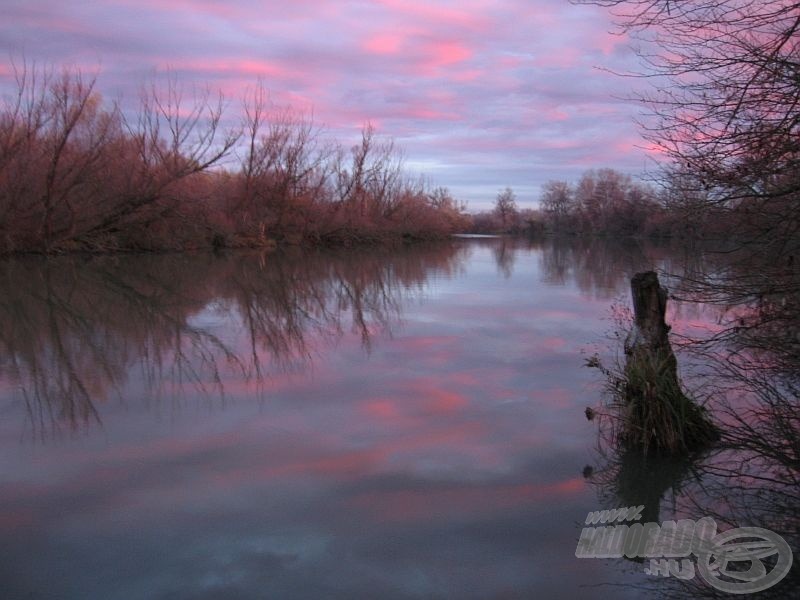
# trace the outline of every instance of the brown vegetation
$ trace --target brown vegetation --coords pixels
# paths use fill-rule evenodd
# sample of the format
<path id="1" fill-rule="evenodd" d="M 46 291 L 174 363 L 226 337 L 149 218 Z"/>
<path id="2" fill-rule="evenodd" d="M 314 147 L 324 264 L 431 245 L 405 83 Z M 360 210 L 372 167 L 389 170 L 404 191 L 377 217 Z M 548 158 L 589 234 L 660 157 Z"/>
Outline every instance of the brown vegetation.
<path id="1" fill-rule="evenodd" d="M 142 92 L 137 112 L 130 114 L 115 103 L 104 102 L 96 87 L 96 80 L 70 69 L 59 71 L 13 65 L 17 92 L 0 107 L 0 253 L 177 249 L 207 246 L 266 246 L 278 243 L 351 243 L 397 239 L 442 237 L 464 226 L 463 208 L 446 190 L 433 188 L 404 174 L 400 155 L 391 142 L 380 141 L 371 126 L 364 127 L 360 143 L 348 151 L 323 137 L 323 132 L 309 121 L 288 110 L 275 110 L 260 87 L 244 101 L 243 122 L 237 127 L 224 127 L 224 99 L 205 92 L 187 100 L 174 78 L 162 88 L 152 86 Z"/>

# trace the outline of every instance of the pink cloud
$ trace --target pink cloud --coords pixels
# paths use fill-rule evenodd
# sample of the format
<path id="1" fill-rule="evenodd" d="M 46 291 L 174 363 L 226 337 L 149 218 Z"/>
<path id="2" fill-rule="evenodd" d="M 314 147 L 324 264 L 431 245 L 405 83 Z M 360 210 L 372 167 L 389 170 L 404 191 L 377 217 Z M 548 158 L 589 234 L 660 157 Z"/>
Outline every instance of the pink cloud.
<path id="1" fill-rule="evenodd" d="M 458 343 L 460 339 L 456 336 L 449 336 L 445 337 L 433 336 L 410 336 L 402 338 L 402 343 L 404 350 L 417 351 L 427 350 L 448 343 Z"/>
<path id="2" fill-rule="evenodd" d="M 367 416 L 374 417 L 381 419 L 396 419 L 400 414 L 395 402 L 388 399 L 375 399 L 363 404 L 362 410 Z"/>
<path id="3" fill-rule="evenodd" d="M 537 341 L 538 345 L 543 348 L 553 352 L 558 351 L 563 349 L 567 346 L 567 342 L 564 338 L 558 337 L 548 337 Z"/>
<path id="4" fill-rule="evenodd" d="M 336 455 L 311 457 L 302 461 L 288 461 L 280 465 L 263 469 L 262 474 L 270 478 L 299 475 L 306 476 L 310 475 L 327 476 L 350 476 L 355 478 L 360 477 L 369 472 L 376 470 L 377 464 L 381 462 L 386 453 L 384 448 L 374 448 L 341 453 Z M 245 479 L 249 473 L 245 473 Z"/>
<path id="5" fill-rule="evenodd" d="M 419 61 L 416 70 L 419 75 L 428 76 L 437 74 L 441 69 L 461 63 L 469 59 L 473 54 L 472 50 L 462 43 L 455 41 L 435 41 L 427 44 L 423 44 Z"/>
<path id="6" fill-rule="evenodd" d="M 389 55 L 398 53 L 404 41 L 404 37 L 396 34 L 379 34 L 368 38 L 363 45 L 364 49 L 368 52 L 381 55 Z"/>
<path id="7" fill-rule="evenodd" d="M 436 64 L 441 66 L 454 64 L 466 60 L 472 56 L 472 50 L 459 42 L 451 41 L 449 42 L 439 42 L 432 45 L 434 55 Z"/>
<path id="8" fill-rule="evenodd" d="M 450 414 L 458 411 L 468 405 L 467 399 L 462 395 L 452 391 L 442 390 L 426 390 L 427 399 L 425 409 L 434 414 Z"/>
<path id="9" fill-rule="evenodd" d="M 584 166 L 610 165 L 622 168 L 644 164 L 642 157 L 653 150 L 628 143 L 636 134 L 630 119 L 639 110 L 614 98 L 627 95 L 630 82 L 593 68 L 602 65 L 618 71 L 631 70 L 626 38 L 609 35 L 609 16 L 600 9 L 550 0 L 443 0 L 432 3 L 421 0 L 379 0 L 373 2 L 298 0 L 292 4 L 251 0 L 108 0 L 74 7 L 48 0 L 36 3 L 8 0 L 0 28 L 0 45 L 7 55 L 26 55 L 40 64 L 59 63 L 101 65 L 100 92 L 111 81 L 111 94 L 136 99 L 138 87 L 156 67 L 173 66 L 187 89 L 207 84 L 235 100 L 256 78 L 263 78 L 274 101 L 314 113 L 316 122 L 328 126 L 334 136 L 349 139 L 369 119 L 384 133 L 401 137 L 406 156 L 418 163 L 440 165 L 435 183 L 450 186 L 458 198 L 481 201 L 481 190 L 510 186 L 530 189 L 554 175 L 575 180 Z M 7 91 L 8 66 L 0 66 L 0 93 Z M 236 112 L 240 105 L 233 101 L 229 112 Z M 120 23 L 111 33 L 107 23 Z"/>
<path id="10" fill-rule="evenodd" d="M 187 59 L 189 60 L 165 61 L 159 67 L 165 70 L 175 70 L 195 72 L 201 75 L 205 74 L 218 76 L 223 75 L 229 77 L 240 77 L 253 80 L 259 77 L 284 77 L 290 74 L 288 70 L 270 61 L 263 61 L 248 59 L 212 59 L 208 60 L 198 59 Z"/>
<path id="11" fill-rule="evenodd" d="M 421 120 L 441 121 L 444 120 L 457 120 L 457 118 L 454 114 L 436 110 L 426 106 L 410 106 L 403 110 L 391 116 L 396 117 L 403 117 Z"/>
<path id="12" fill-rule="evenodd" d="M 620 48 L 625 46 L 631 42 L 627 33 L 619 34 L 606 31 L 595 31 L 591 38 L 592 45 L 599 50 L 605 55 L 609 55 Z"/>
<path id="13" fill-rule="evenodd" d="M 554 108 L 547 110 L 545 114 L 550 121 L 565 121 L 569 119 L 569 114 L 562 109 L 558 108 Z"/>

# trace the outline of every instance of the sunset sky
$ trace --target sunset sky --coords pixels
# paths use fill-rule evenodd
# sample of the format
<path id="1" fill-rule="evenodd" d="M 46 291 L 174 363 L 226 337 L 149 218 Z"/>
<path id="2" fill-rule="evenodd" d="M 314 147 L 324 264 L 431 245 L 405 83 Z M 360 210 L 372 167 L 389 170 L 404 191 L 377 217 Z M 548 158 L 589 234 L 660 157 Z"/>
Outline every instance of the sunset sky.
<path id="1" fill-rule="evenodd" d="M 636 67 L 629 39 L 611 34 L 610 16 L 601 8 L 571 5 L 567 0 L 99 0 L 92 1 L 2 0 L 0 86 L 7 92 L 10 81 L 10 59 L 69 65 L 100 73 L 98 87 L 106 96 L 133 102 L 142 83 L 170 69 L 184 85 L 207 84 L 232 98 L 229 110 L 233 115 L 241 106 L 236 98 L 261 78 L 275 103 L 313 112 L 315 121 L 349 144 L 363 124 L 369 119 L 379 132 L 394 137 L 405 153 L 409 169 L 429 176 L 434 183 L 447 186 L 473 210 L 489 207 L 500 188 L 512 186 L 522 206 L 532 206 L 538 197 L 540 184 L 549 179 L 575 180 L 587 168 L 611 167 L 634 175 L 649 165 L 633 120 L 641 109 L 626 99 L 637 82 L 597 68 L 625 71 Z"/>

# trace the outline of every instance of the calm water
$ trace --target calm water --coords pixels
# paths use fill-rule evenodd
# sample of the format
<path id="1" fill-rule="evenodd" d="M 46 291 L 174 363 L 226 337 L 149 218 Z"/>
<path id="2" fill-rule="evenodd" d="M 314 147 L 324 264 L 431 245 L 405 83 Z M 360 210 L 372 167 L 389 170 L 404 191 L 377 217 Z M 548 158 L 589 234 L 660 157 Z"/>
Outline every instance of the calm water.
<path id="1" fill-rule="evenodd" d="M 573 553 L 587 512 L 620 505 L 622 480 L 629 479 L 663 519 L 682 510 L 635 465 L 610 468 L 598 451 L 598 426 L 584 417 L 584 407 L 599 403 L 599 374 L 581 365 L 612 327 L 610 305 L 627 294 L 630 274 L 645 267 L 672 267 L 679 251 L 566 243 L 519 244 L 493 238 L 398 250 L 319 253 L 200 255 L 14 260 L 0 265 L 0 598 L 577 598 L 640 597 L 651 580 L 642 573 L 642 564 L 623 560 L 578 560 Z M 674 314 L 679 329 L 712 322 L 700 311 L 687 306 Z M 704 516 L 702 507 L 687 511 L 692 519 Z"/>

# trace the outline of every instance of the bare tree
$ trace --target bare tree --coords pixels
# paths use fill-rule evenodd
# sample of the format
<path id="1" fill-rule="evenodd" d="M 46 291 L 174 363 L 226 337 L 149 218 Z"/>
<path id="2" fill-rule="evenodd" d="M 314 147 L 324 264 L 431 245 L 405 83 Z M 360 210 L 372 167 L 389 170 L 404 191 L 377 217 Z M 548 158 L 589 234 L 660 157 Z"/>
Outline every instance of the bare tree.
<path id="1" fill-rule="evenodd" d="M 305 225 L 307 220 L 297 214 L 304 206 L 304 201 L 316 201 L 323 195 L 331 170 L 330 159 L 333 154 L 331 146 L 320 141 L 320 131 L 311 120 L 287 108 L 277 108 L 271 105 L 265 88 L 260 83 L 251 95 L 246 98 L 244 104 L 243 130 L 246 143 L 241 161 L 242 188 L 234 207 L 242 219 L 274 234 L 282 235 L 285 229 Z"/>
<path id="2" fill-rule="evenodd" d="M 206 90 L 187 94 L 171 75 L 163 86 L 142 89 L 139 111 L 124 112 L 114 103 L 105 103 L 96 89 L 96 81 L 73 69 L 42 69 L 23 63 L 13 67 L 18 93 L 0 101 L 0 252 L 155 249 L 234 245 L 255 245 L 325 240 L 345 243 L 403 237 L 441 237 L 463 226 L 463 209 L 447 194 L 430 193 L 424 180 L 414 181 L 402 171 L 402 155 L 390 140 L 380 140 L 368 124 L 362 132 L 361 142 L 347 151 L 323 137 L 311 119 L 288 108 L 275 109 L 261 84 L 245 100 L 241 128 L 224 125 L 225 99 Z M 228 157 L 236 151 L 239 169 L 229 170 Z"/>
<path id="3" fill-rule="evenodd" d="M 574 192 L 571 186 L 566 181 L 556 181 L 552 180 L 545 183 L 543 186 L 540 202 L 543 210 L 547 214 L 555 229 L 560 229 L 573 209 L 574 197 Z"/>
<path id="4" fill-rule="evenodd" d="M 519 214 L 516 202 L 516 196 L 510 187 L 506 187 L 505 189 L 498 193 L 495 202 L 494 212 L 498 220 L 503 231 L 508 231 L 516 228 L 519 220 Z"/>
<path id="5" fill-rule="evenodd" d="M 46 251 L 74 234 L 85 214 L 87 200 L 91 195 L 99 173 L 109 161 L 107 149 L 119 136 L 119 112 L 115 104 L 105 109 L 99 93 L 95 91 L 96 77 L 87 78 L 80 72 L 64 68 L 58 75 L 51 69 L 39 69 L 24 62 L 20 65 L 13 65 L 17 86 L 17 95 L 4 105 L 0 119 L 0 213 L 5 231 L 5 247 L 33 244 Z"/>
<path id="6" fill-rule="evenodd" d="M 686 186 L 686 193 L 695 197 L 702 191 L 707 203 L 746 214 L 745 223 L 762 222 L 763 228 L 750 231 L 762 239 L 797 234 L 800 227 L 796 206 L 800 187 L 800 1 L 785 0 L 575 0 L 579 2 L 610 7 L 622 31 L 641 41 L 640 55 L 645 69 L 639 74 L 653 79 L 653 91 L 641 96 L 651 115 L 643 123 L 644 136 L 669 158 L 669 168 L 684 175 L 672 181 Z"/>
<path id="7" fill-rule="evenodd" d="M 395 194 L 401 179 L 403 157 L 391 139 L 384 141 L 376 139 L 375 130 L 371 123 L 367 123 L 362 130 L 360 143 L 350 149 L 350 166 L 349 170 L 343 166 L 344 162 L 340 160 L 341 166 L 337 169 L 338 175 L 337 196 L 351 215 L 363 219 L 372 213 L 383 214 L 390 213 L 394 208 Z"/>

